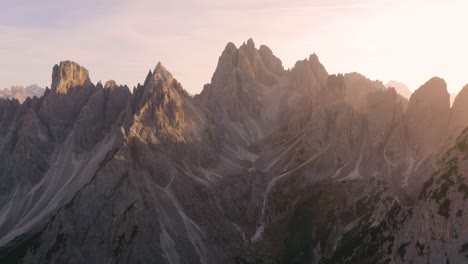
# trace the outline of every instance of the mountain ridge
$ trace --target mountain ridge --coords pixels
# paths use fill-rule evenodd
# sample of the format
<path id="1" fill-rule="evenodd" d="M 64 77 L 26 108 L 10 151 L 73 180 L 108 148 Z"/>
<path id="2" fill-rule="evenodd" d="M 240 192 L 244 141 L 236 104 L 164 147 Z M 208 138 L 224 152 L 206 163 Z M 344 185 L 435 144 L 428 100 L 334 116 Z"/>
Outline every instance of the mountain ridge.
<path id="1" fill-rule="evenodd" d="M 288 71 L 268 47 L 262 45 L 257 49 L 253 40 L 249 40 L 238 48 L 232 43 L 226 44 L 210 83 L 193 98 L 160 62 L 133 91 L 112 81 L 93 84 L 87 70 L 77 63 L 66 61 L 54 66 L 51 86 L 41 98 L 28 99 L 22 104 L 15 100 L 0 99 L 0 178 L 4 184 L 0 191 L 0 260 L 8 262 L 37 262 L 58 263 L 71 261 L 98 262 L 218 263 L 224 261 L 239 263 L 304 263 L 326 263 L 389 262 L 463 260 L 460 249 L 464 232 L 459 225 L 451 230 L 461 235 L 454 239 L 424 240 L 424 254 L 418 254 L 422 232 L 410 238 L 407 234 L 424 227 L 435 232 L 440 224 L 465 216 L 463 198 L 456 198 L 464 189 L 463 169 L 457 169 L 458 174 L 444 175 L 442 169 L 454 167 L 453 156 L 457 157 L 457 166 L 465 166 L 463 159 L 468 110 L 463 107 L 466 95 L 461 92 L 451 108 L 445 80 L 433 78 L 416 90 L 408 101 L 392 89 L 356 73 L 332 75 L 328 73 L 314 53 Z M 432 212 L 441 216 L 433 225 L 425 215 Z M 462 211 L 447 210 L 447 204 Z"/>
<path id="2" fill-rule="evenodd" d="M 25 87 L 21 86 L 15 86 L 1 90 L 0 91 L 0 98 L 5 98 L 14 99 L 12 98 L 19 100 L 20 103 L 22 103 L 28 98 L 38 97 L 42 96 L 45 91 L 46 90 L 40 87 L 36 84 L 35 84 L 30 85 Z"/>

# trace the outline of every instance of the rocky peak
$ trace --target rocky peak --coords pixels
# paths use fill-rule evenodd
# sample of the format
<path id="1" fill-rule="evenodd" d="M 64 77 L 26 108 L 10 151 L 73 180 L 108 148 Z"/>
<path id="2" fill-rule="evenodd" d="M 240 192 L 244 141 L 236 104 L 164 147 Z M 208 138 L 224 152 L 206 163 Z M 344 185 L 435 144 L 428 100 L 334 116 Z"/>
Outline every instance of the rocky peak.
<path id="1" fill-rule="evenodd" d="M 450 99 L 446 83 L 442 78 L 434 77 L 423 85 L 411 95 L 406 113 L 406 128 L 409 141 L 413 146 L 413 150 L 419 155 L 425 155 L 436 151 L 446 137 L 449 117 L 450 113 Z"/>
<path id="2" fill-rule="evenodd" d="M 53 131 L 52 137 L 55 142 L 61 143 L 72 129 L 77 118 L 83 107 L 87 102 L 90 97 L 97 89 L 91 81 L 89 77 L 88 71 L 77 63 L 69 61 L 64 61 L 53 67 L 51 91 L 46 91 L 44 95 L 44 100 L 40 107 L 38 115 L 42 121 L 50 131 Z"/>
<path id="3" fill-rule="evenodd" d="M 256 95 L 251 96 L 246 94 L 258 94 L 258 84 L 262 84 L 266 86 L 272 86 L 277 82 L 277 78 L 284 74 L 284 70 L 281 62 L 268 47 L 262 45 L 258 50 L 252 39 L 250 39 L 238 48 L 232 43 L 228 43 L 218 60 L 218 64 L 210 84 L 206 85 L 198 98 L 207 102 L 207 104 L 216 105 L 214 102 L 229 100 L 230 102 L 220 103 L 228 108 L 232 108 L 232 112 L 237 112 L 240 96 L 246 95 L 243 97 L 255 97 Z"/>
<path id="4" fill-rule="evenodd" d="M 233 43 L 228 43 L 219 60 L 217 69 L 213 76 L 212 83 L 216 86 L 221 86 L 224 84 L 216 84 L 224 82 L 234 74 L 241 82 L 245 83 L 253 81 L 258 81 L 267 85 L 272 85 L 275 81 L 274 74 L 280 74 L 284 71 L 281 61 L 273 55 L 272 51 L 267 47 L 263 45 L 258 49 L 257 49 L 253 40 L 251 38 L 237 49 Z"/>
<path id="5" fill-rule="evenodd" d="M 314 53 L 309 56 L 308 60 L 306 60 L 308 66 L 315 72 L 316 72 L 316 76 L 321 77 L 324 79 L 327 79 L 323 77 L 326 76 L 328 76 L 328 72 L 326 70 L 324 66 L 320 61 L 318 57 L 315 53 Z"/>
<path id="6" fill-rule="evenodd" d="M 465 108 L 468 104 L 468 84 L 463 87 L 455 98 L 452 108 L 454 109 L 458 109 Z"/>
<path id="7" fill-rule="evenodd" d="M 456 97 L 453 103 L 451 110 L 450 122 L 449 131 L 449 143 L 453 143 L 454 141 L 467 126 L 468 124 L 468 85 L 463 87 L 463 88 Z"/>
<path id="8" fill-rule="evenodd" d="M 59 65 L 55 65 L 53 69 L 52 78 L 52 83 L 51 87 L 52 91 L 56 94 L 66 94 L 75 88 L 89 86 L 93 86 L 89 77 L 88 71 L 77 63 L 70 61 L 62 61 Z"/>
<path id="9" fill-rule="evenodd" d="M 413 100 L 418 99 L 422 100 L 426 99 L 431 100 L 437 100 L 437 96 L 441 96 L 443 97 L 439 99 L 441 103 L 446 103 L 445 101 L 449 102 L 449 94 L 447 90 L 447 85 L 444 79 L 437 77 L 433 77 L 418 89 L 415 91 L 410 100 L 410 102 Z"/>
<path id="10" fill-rule="evenodd" d="M 113 80 L 110 80 L 106 82 L 104 86 L 104 89 L 110 89 L 118 87 L 117 83 Z"/>
<path id="11" fill-rule="evenodd" d="M 274 55 L 270 48 L 264 45 L 261 45 L 259 49 L 259 53 L 262 59 L 265 66 L 272 72 L 279 75 L 283 74 L 284 70 L 281 60 Z"/>
<path id="12" fill-rule="evenodd" d="M 75 143 L 74 147 L 75 151 L 80 152 L 84 150 L 89 150 L 98 142 L 104 138 L 107 133 L 111 131 L 112 126 L 115 125 L 120 114 L 126 107 L 131 94 L 127 86 L 120 86 L 115 81 L 111 80 L 110 79 L 103 88 L 100 82 L 96 85 L 101 88 L 91 95 L 86 104 L 81 110 L 75 126 L 75 136 L 74 134 Z M 121 122 L 116 125 L 121 126 Z"/>
<path id="13" fill-rule="evenodd" d="M 379 81 L 373 81 L 358 73 L 354 72 L 343 75 L 346 83 L 345 97 L 347 102 L 358 112 L 364 112 L 367 107 L 367 98 L 369 94 L 379 91 L 385 90 L 383 83 Z"/>
<path id="14" fill-rule="evenodd" d="M 178 126 L 182 124 L 184 119 L 183 110 L 183 98 L 187 94 L 180 84 L 164 66 L 159 61 L 153 72 L 150 71 L 143 86 L 139 86 L 136 91 L 137 103 L 137 109 L 134 109 L 144 122 L 157 122 L 158 127 L 162 129 L 165 125 Z"/>
<path id="15" fill-rule="evenodd" d="M 318 57 L 315 53 L 311 54 L 310 53 L 308 61 L 313 65 L 321 65 L 321 64 Z"/>
<path id="16" fill-rule="evenodd" d="M 158 62 L 153 72 L 153 79 L 159 80 L 162 81 L 172 81 L 173 79 L 173 77 L 171 73 L 163 66 L 161 62 Z"/>
<path id="17" fill-rule="evenodd" d="M 156 66 L 152 72 L 151 69 L 148 73 L 143 86 L 147 87 L 151 87 L 158 83 L 162 82 L 166 83 L 167 82 L 172 82 L 174 79 L 171 73 L 163 66 L 161 62 L 158 62 Z"/>
<path id="18" fill-rule="evenodd" d="M 14 119 L 14 117 L 15 113 L 20 106 L 19 100 L 15 99 L 8 99 L 0 98 L 0 136 L 4 137 L 8 130 L 7 129 L 11 123 Z"/>
<path id="19" fill-rule="evenodd" d="M 298 89 L 303 91 L 307 94 L 311 94 L 313 98 L 317 98 L 317 93 L 324 87 L 327 85 L 328 77 L 328 73 L 325 68 L 320 62 L 318 58 L 315 54 L 311 54 L 309 58 L 297 62 L 293 68 L 290 73 L 290 77 L 293 81 L 293 88 Z"/>
<path id="20" fill-rule="evenodd" d="M 250 62 L 255 57 L 258 52 L 258 50 L 257 50 L 254 42 L 252 38 L 250 38 L 247 42 L 246 44 L 244 41 L 243 45 L 240 46 L 239 50 L 246 53 L 249 58 Z"/>
<path id="21" fill-rule="evenodd" d="M 249 38 L 247 42 L 247 46 L 251 48 L 255 48 L 255 44 L 252 38 Z"/>
<path id="22" fill-rule="evenodd" d="M 235 69 L 237 65 L 238 57 L 238 50 L 234 43 L 229 42 L 218 59 L 218 63 L 214 74 L 211 81 L 211 86 L 217 86 L 221 87 L 230 81 L 228 79 L 235 73 Z"/>

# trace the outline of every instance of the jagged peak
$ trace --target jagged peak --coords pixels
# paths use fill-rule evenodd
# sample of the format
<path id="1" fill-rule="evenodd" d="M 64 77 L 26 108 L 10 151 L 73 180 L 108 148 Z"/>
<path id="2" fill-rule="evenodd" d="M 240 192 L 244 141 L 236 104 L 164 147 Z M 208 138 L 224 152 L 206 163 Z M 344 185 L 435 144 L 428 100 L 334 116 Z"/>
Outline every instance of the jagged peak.
<path id="1" fill-rule="evenodd" d="M 236 46 L 233 42 L 228 42 L 226 46 L 222 53 L 222 55 L 227 54 L 234 54 L 238 50 Z"/>
<path id="2" fill-rule="evenodd" d="M 15 104 L 19 106 L 21 104 L 18 99 L 14 98 L 0 98 L 0 103 L 10 103 Z"/>
<path id="3" fill-rule="evenodd" d="M 134 89 L 133 93 L 136 94 L 139 99 L 145 101 L 153 95 L 151 94 L 167 93 L 171 90 L 175 91 L 179 95 L 187 95 L 187 93 L 180 84 L 172 75 L 162 64 L 159 61 L 153 71 L 149 71 L 143 86 L 139 85 Z"/>
<path id="4" fill-rule="evenodd" d="M 255 48 L 255 44 L 252 38 L 249 38 L 247 41 L 247 46 L 253 48 Z"/>
<path id="5" fill-rule="evenodd" d="M 309 56 L 310 57 L 303 60 L 301 60 L 297 61 L 294 66 L 291 70 L 292 72 L 297 71 L 301 71 L 307 68 L 308 68 L 313 72 L 325 80 L 328 75 L 328 73 L 325 68 L 323 64 L 320 61 L 318 57 L 315 53 L 314 53 Z"/>
<path id="6" fill-rule="evenodd" d="M 413 93 L 411 97 L 411 99 L 414 97 L 420 96 L 424 94 L 429 95 L 441 95 L 445 96 L 450 100 L 449 97 L 450 96 L 447 89 L 447 85 L 444 79 L 443 79 L 439 77 L 433 77 L 430 79 Z M 448 101 L 449 105 L 450 101 Z"/>
<path id="7" fill-rule="evenodd" d="M 446 89 L 447 85 L 444 79 L 436 76 L 434 77 L 433 77 L 426 82 L 425 85 L 431 84 L 432 85 L 436 85 L 442 87 L 443 85 Z"/>
<path id="8" fill-rule="evenodd" d="M 362 74 L 358 72 L 354 71 L 354 72 L 345 73 L 344 76 L 348 78 L 363 79 L 368 79 L 367 77 Z"/>
<path id="9" fill-rule="evenodd" d="M 153 76 L 157 79 L 166 81 L 174 79 L 173 78 L 172 74 L 163 66 L 161 62 L 158 62 L 153 72 Z"/>
<path id="10" fill-rule="evenodd" d="M 148 84 L 152 77 L 153 73 L 150 69 L 145 79 L 145 81 L 143 85 L 144 86 L 146 86 Z"/>
<path id="11" fill-rule="evenodd" d="M 152 72 L 150 69 L 145 80 L 144 85 L 145 86 L 146 86 L 151 83 L 162 81 L 166 82 L 169 81 L 173 80 L 173 77 L 171 73 L 163 66 L 161 62 L 158 62 L 156 66 Z"/>
<path id="12" fill-rule="evenodd" d="M 259 53 L 259 51 L 256 47 L 254 42 L 252 38 L 251 38 L 246 42 L 248 43 L 244 42 L 243 44 L 239 49 L 240 52 L 246 54 L 249 58 L 249 60 L 253 60 L 255 56 Z"/>
<path id="13" fill-rule="evenodd" d="M 315 53 L 311 53 L 308 58 L 306 57 L 305 59 L 301 60 L 299 60 L 296 62 L 294 67 L 299 67 L 297 66 L 302 65 L 304 64 L 312 66 L 312 67 L 317 66 L 324 67 L 322 63 L 320 61 L 318 57 Z"/>
<path id="14" fill-rule="evenodd" d="M 83 67 L 77 63 L 72 61 L 63 61 L 53 67 L 51 91 L 57 94 L 66 94 L 72 89 L 77 87 L 81 87 L 88 86 L 92 85 L 87 69 Z"/>
<path id="15" fill-rule="evenodd" d="M 316 62 L 320 63 L 319 59 L 316 53 L 312 53 L 314 54 L 310 54 L 309 57 L 309 62 Z"/>
<path id="16" fill-rule="evenodd" d="M 466 104 L 468 103 L 468 84 L 462 88 L 455 98 L 455 99 L 452 106 L 453 109 L 462 108 L 466 108 Z"/>
<path id="17" fill-rule="evenodd" d="M 110 80 L 106 82 L 104 86 L 105 89 L 110 89 L 118 87 L 117 83 L 113 80 Z"/>
<path id="18" fill-rule="evenodd" d="M 96 89 L 99 90 L 103 89 L 103 85 L 101 81 L 98 81 L 96 85 Z"/>
<path id="19" fill-rule="evenodd" d="M 272 51 L 268 46 L 264 45 L 260 45 L 259 50 L 261 52 L 263 52 L 273 55 L 273 52 Z"/>

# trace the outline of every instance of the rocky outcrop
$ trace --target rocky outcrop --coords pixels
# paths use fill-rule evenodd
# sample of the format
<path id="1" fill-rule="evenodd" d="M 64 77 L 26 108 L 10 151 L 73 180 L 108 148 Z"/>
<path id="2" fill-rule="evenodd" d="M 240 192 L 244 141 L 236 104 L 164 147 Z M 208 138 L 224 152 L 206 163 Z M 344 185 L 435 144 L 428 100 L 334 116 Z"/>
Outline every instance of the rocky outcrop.
<path id="1" fill-rule="evenodd" d="M 385 89 L 382 82 L 378 81 L 372 81 L 358 73 L 349 73 L 344 76 L 347 88 L 346 90 L 345 99 L 357 112 L 361 112 L 365 111 L 367 97 L 370 93 Z"/>
<path id="2" fill-rule="evenodd" d="M 45 97 L 42 103 L 38 114 L 42 121 L 49 131 L 50 135 L 55 142 L 62 143 L 73 127 L 83 106 L 87 103 L 91 95 L 96 91 L 96 87 L 91 82 L 86 69 L 74 62 L 66 61 L 54 66 L 52 76 L 52 81 L 51 90 L 46 90 Z"/>
<path id="3" fill-rule="evenodd" d="M 467 109 L 468 101 L 468 85 L 461 90 L 455 99 L 451 109 L 450 118 L 450 125 L 448 130 L 449 132 L 448 141 L 449 139 L 449 145 L 453 145 L 456 141 L 457 138 L 466 127 L 466 124 L 468 124 L 468 107 Z"/>
<path id="4" fill-rule="evenodd" d="M 103 89 L 101 83 L 98 83 L 98 90 L 89 99 L 86 105 L 81 110 L 75 126 L 75 145 L 77 149 L 89 149 L 91 148 L 105 137 L 108 132 L 117 124 L 122 123 L 117 121 L 123 111 L 126 107 L 131 96 L 131 92 L 127 86 L 119 86 L 113 81 L 107 81 Z"/>
<path id="5" fill-rule="evenodd" d="M 398 129 L 402 128 L 404 117 L 404 108 L 405 102 L 398 95 L 395 89 L 391 88 L 386 90 L 378 90 L 369 94 L 367 97 L 367 109 L 365 110 L 368 114 L 369 130 L 370 135 L 373 140 L 374 147 L 377 149 L 384 150 L 385 146 L 388 145 L 392 148 L 392 144 L 387 144 L 391 139 L 392 135 L 399 134 Z M 402 148 L 402 146 L 398 146 L 398 150 Z"/>
<path id="6" fill-rule="evenodd" d="M 222 133 L 238 141 L 242 141 L 246 144 L 250 144 L 271 132 L 270 128 L 278 125 L 273 123 L 275 118 L 279 115 L 282 106 L 279 101 L 280 95 L 285 92 L 283 88 L 288 85 L 288 81 L 284 78 L 285 72 L 279 59 L 275 57 L 267 47 L 262 47 L 257 50 L 254 43 L 251 39 L 238 48 L 232 43 L 228 44 L 219 59 L 218 65 L 210 83 L 206 85 L 200 94 L 195 98 L 208 108 L 218 122 L 223 122 Z"/>
<path id="7" fill-rule="evenodd" d="M 179 82 L 171 75 L 161 63 L 158 63 L 153 72 L 150 72 L 143 86 L 138 87 L 135 92 L 135 104 L 134 115 L 135 123 L 133 128 L 136 134 L 152 142 L 156 143 L 167 140 L 175 142 L 181 142 L 185 141 L 183 133 L 185 123 L 185 119 L 183 106 L 185 97 L 189 97 L 183 89 Z"/>
<path id="8" fill-rule="evenodd" d="M 415 155 L 422 157 L 429 154 L 435 154 L 443 143 L 447 135 L 450 113 L 450 103 L 449 94 L 447 91 L 447 86 L 444 80 L 436 77 L 431 79 L 413 93 L 410 99 L 406 115 L 406 130 L 409 142 Z"/>
<path id="9" fill-rule="evenodd" d="M 69 61 L 64 61 L 59 64 L 54 66 L 52 76 L 52 82 L 51 89 L 53 93 L 58 94 L 66 94 L 75 90 L 83 87 L 92 86 L 92 84 L 87 70 L 76 63 Z"/>
<path id="10" fill-rule="evenodd" d="M 317 94 L 326 84 L 328 78 L 328 74 L 324 66 L 320 63 L 316 54 L 313 54 L 308 57 L 310 58 L 297 62 L 291 71 L 291 76 L 290 78 L 295 81 L 292 83 L 293 89 L 298 89 L 305 92 L 313 98 L 316 98 Z"/>

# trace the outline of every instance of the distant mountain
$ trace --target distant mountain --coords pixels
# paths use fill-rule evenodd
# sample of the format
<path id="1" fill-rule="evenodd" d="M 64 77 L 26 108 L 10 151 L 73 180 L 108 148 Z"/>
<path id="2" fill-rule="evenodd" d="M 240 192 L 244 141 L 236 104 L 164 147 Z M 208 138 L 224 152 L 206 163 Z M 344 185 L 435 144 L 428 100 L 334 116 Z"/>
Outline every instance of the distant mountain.
<path id="1" fill-rule="evenodd" d="M 410 97 L 412 93 L 407 86 L 403 83 L 395 81 L 393 81 L 393 80 L 389 82 L 384 86 L 388 88 L 393 87 L 397 92 L 398 93 L 407 99 L 410 99 Z"/>
<path id="2" fill-rule="evenodd" d="M 238 47 L 231 42 L 225 47 L 211 80 L 198 95 L 190 96 L 172 74 L 159 62 L 133 90 L 109 80 L 105 85 L 93 83 L 87 69 L 75 62 L 65 61 L 53 66 L 51 89 L 47 89 L 43 96 L 20 103 L 16 100 L 0 100 L 0 263 L 388 263 L 466 263 L 468 251 L 468 113 L 468 85 L 458 94 L 451 108 L 446 81 L 435 76 L 419 87 L 408 100 L 379 81 L 371 81 L 359 73 L 329 74 L 315 54 L 297 62 L 291 70 L 285 70 L 281 62 L 267 46 L 256 47 L 252 39 Z"/>
<path id="3" fill-rule="evenodd" d="M 40 97 L 44 94 L 45 90 L 46 89 L 42 88 L 35 84 L 29 86 L 25 87 L 21 86 L 14 86 L 10 88 L 6 88 L 2 90 L 0 90 L 0 98 L 4 98 L 15 99 L 19 100 L 21 104 L 28 97 L 32 98 L 33 96 Z"/>

